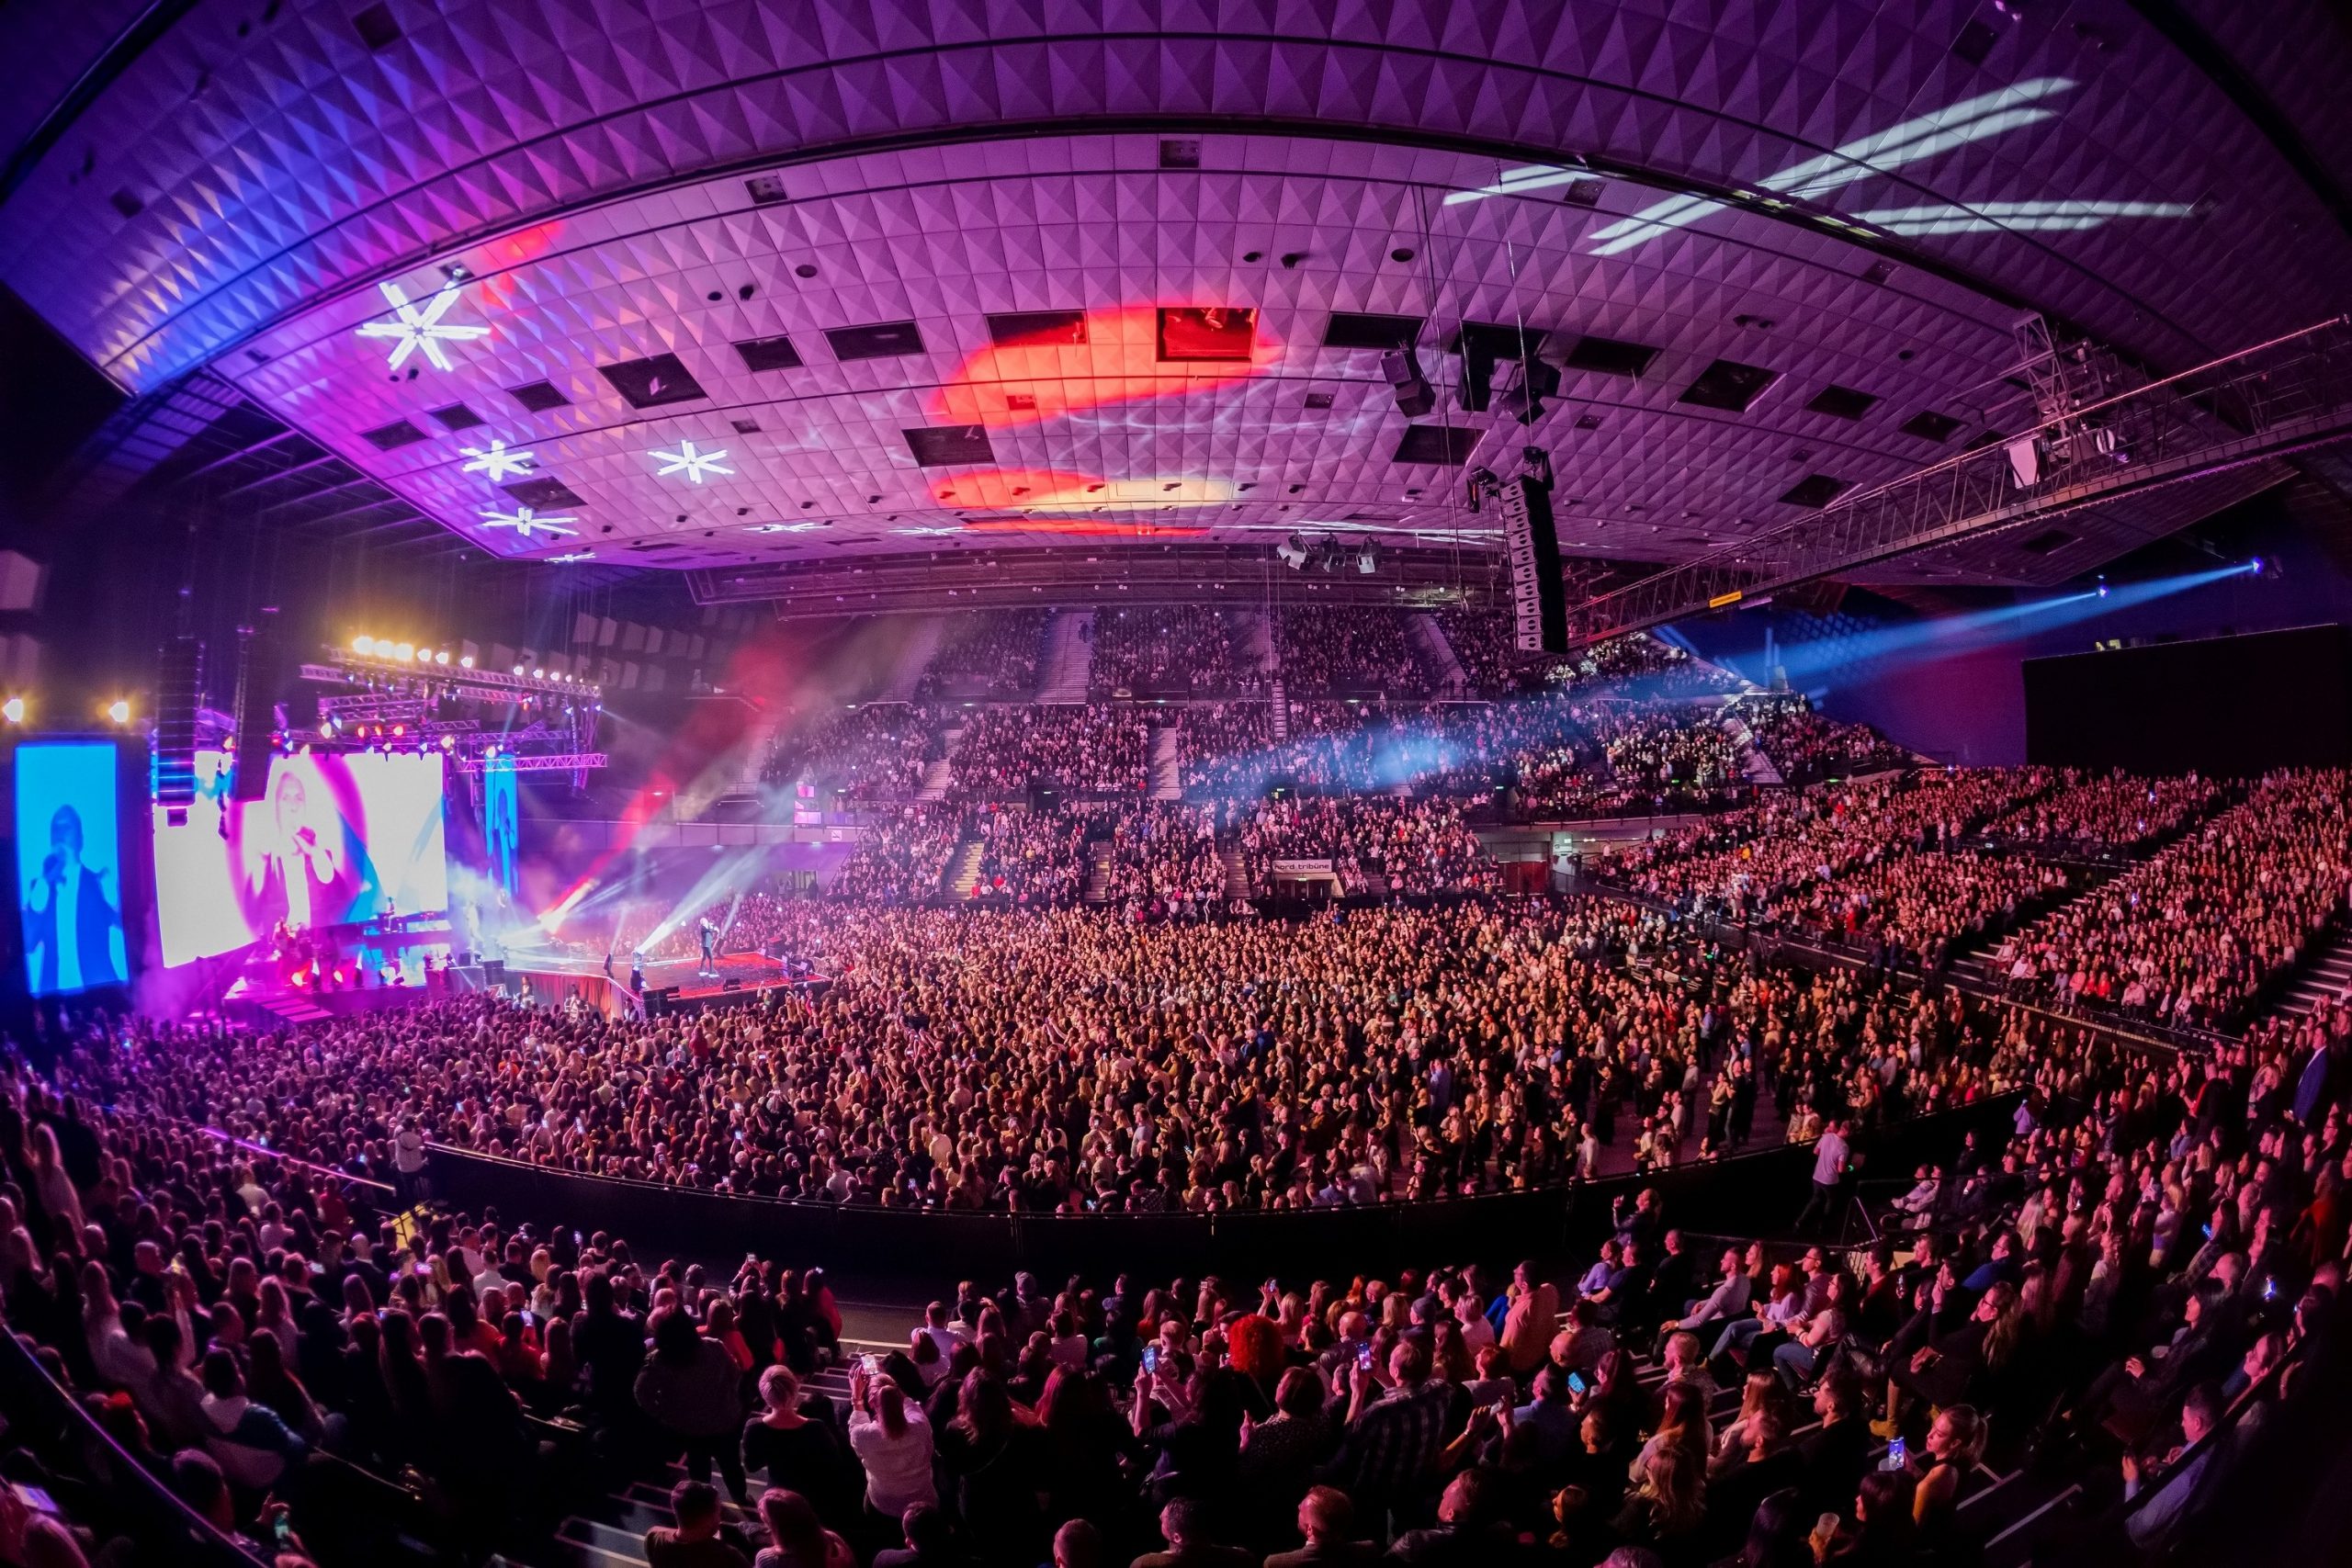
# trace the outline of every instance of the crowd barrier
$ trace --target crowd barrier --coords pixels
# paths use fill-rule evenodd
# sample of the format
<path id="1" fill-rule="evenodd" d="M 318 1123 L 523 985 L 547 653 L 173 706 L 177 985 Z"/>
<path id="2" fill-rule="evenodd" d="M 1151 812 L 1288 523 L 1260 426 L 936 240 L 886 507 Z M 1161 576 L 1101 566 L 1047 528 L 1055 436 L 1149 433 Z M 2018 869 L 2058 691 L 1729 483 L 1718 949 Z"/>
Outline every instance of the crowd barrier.
<path id="1" fill-rule="evenodd" d="M 575 1173 L 436 1145 L 429 1149 L 429 1176 L 435 1199 L 474 1213 L 493 1206 L 503 1220 L 606 1231 L 629 1241 L 642 1264 L 668 1258 L 726 1263 L 746 1251 L 864 1277 L 1001 1279 L 1018 1268 L 1051 1278 L 1130 1267 L 1159 1277 L 1215 1271 L 1241 1276 L 1353 1273 L 1436 1261 L 1554 1257 L 1588 1247 L 1609 1227 L 1611 1204 L 1646 1186 L 1659 1188 L 1673 1223 L 1740 1235 L 1784 1231 L 1809 1194 L 1812 1146 L 1781 1144 L 1713 1163 L 1546 1189 L 1458 1199 L 1297 1211 L 1050 1214 L 854 1206 L 724 1194 L 654 1182 Z M 1872 1177 L 1907 1176 L 1919 1162 L 1949 1160 L 1972 1131 L 2005 1135 L 2020 1097 L 2014 1093 L 1907 1121 L 1856 1140 Z"/>

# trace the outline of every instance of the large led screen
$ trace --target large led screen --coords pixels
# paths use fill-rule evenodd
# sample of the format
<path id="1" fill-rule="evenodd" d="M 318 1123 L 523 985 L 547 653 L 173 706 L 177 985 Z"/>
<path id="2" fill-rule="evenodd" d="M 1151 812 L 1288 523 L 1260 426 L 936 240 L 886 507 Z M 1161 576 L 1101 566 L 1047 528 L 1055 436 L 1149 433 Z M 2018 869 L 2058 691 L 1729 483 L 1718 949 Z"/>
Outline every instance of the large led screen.
<path id="1" fill-rule="evenodd" d="M 160 947 L 167 966 L 226 953 L 268 936 L 278 926 L 308 928 L 367 922 L 383 916 L 435 913 L 447 908 L 447 880 L 443 808 L 443 757 L 366 754 L 282 757 L 273 761 L 264 800 L 239 807 L 226 802 L 220 759 L 207 752 L 198 756 L 199 799 L 184 828 L 170 828 L 155 814 L 156 874 Z"/>
<path id="2" fill-rule="evenodd" d="M 117 750 L 113 742 L 26 742 L 14 749 L 16 856 L 22 938 L 30 992 L 38 996 L 65 994 L 124 981 L 128 973 L 121 913 L 121 885 L 117 806 Z"/>

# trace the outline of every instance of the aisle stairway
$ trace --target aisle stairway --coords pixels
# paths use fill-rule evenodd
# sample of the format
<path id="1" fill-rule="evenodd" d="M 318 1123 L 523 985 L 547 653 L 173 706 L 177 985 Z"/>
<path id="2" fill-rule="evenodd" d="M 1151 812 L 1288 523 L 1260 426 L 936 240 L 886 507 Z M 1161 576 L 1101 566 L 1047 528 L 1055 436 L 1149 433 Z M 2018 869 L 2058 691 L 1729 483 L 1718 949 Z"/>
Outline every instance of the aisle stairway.
<path id="1" fill-rule="evenodd" d="M 1087 700 L 1093 649 L 1092 636 L 1094 611 L 1064 609 L 1055 612 L 1046 630 L 1045 644 L 1039 665 L 1040 679 L 1033 700 L 1039 704 L 1082 704 Z"/>
<path id="2" fill-rule="evenodd" d="M 670 1488 L 687 1475 L 684 1464 L 674 1461 L 605 1493 L 601 1501 L 562 1519 L 547 1548 L 520 1557 L 499 1555 L 488 1559 L 489 1568 L 649 1568 L 644 1538 L 649 1529 L 675 1523 L 669 1501 Z M 851 1392 L 845 1368 L 825 1368 L 803 1382 L 804 1393 L 820 1393 L 832 1401 L 845 1423 Z M 749 1506 L 739 1509 L 730 1502 L 724 1503 L 725 1518 L 741 1529 L 755 1524 L 758 1502 L 769 1484 L 755 1474 L 748 1479 Z M 844 1354 L 885 1353 L 898 1346 L 844 1340 Z"/>
<path id="3" fill-rule="evenodd" d="M 1085 904 L 1101 904 L 1108 900 L 1109 869 L 1112 854 L 1112 842 L 1107 839 L 1090 842 L 1086 847 L 1088 865 L 1081 898 Z"/>
<path id="4" fill-rule="evenodd" d="M 976 834 L 966 833 L 949 857 L 943 883 L 945 892 L 957 898 L 968 898 L 978 883 L 983 844 Z"/>
<path id="5" fill-rule="evenodd" d="M 2272 1017 L 2304 1018 L 2320 1007 L 2352 993 L 2352 922 L 2348 922 L 2301 965 L 2290 977 L 2282 994 L 2268 1010 Z"/>
<path id="6" fill-rule="evenodd" d="M 1278 675 L 1272 679 L 1270 688 L 1270 722 L 1272 738 L 1277 742 L 1286 742 L 1289 738 L 1289 711 L 1283 682 Z"/>
<path id="7" fill-rule="evenodd" d="M 1742 777 L 1752 785 L 1779 785 L 1785 782 L 1783 775 L 1758 743 L 1753 733 L 1742 716 L 1739 705 L 1727 697 L 1724 702 L 1724 727 L 1740 751 Z"/>
<path id="8" fill-rule="evenodd" d="M 1156 800 L 1174 800 L 1182 798 L 1181 731 L 1171 724 L 1152 731 L 1149 757 L 1150 786 L 1149 798 Z"/>
<path id="9" fill-rule="evenodd" d="M 1218 852 L 1226 871 L 1226 896 L 1228 900 L 1246 900 L 1250 896 L 1249 882 L 1238 843 L 1228 839 L 1220 840 Z"/>
<path id="10" fill-rule="evenodd" d="M 1436 677 L 1436 690 L 1441 695 L 1462 696 L 1469 694 L 1469 677 L 1434 615 L 1421 611 L 1408 617 L 1410 630 L 1419 651 Z"/>
<path id="11" fill-rule="evenodd" d="M 918 801 L 936 801 L 944 799 L 953 782 L 951 758 L 965 730 L 964 726 L 958 725 L 942 731 L 935 742 L 938 753 L 927 761 L 923 779 L 915 797 Z"/>

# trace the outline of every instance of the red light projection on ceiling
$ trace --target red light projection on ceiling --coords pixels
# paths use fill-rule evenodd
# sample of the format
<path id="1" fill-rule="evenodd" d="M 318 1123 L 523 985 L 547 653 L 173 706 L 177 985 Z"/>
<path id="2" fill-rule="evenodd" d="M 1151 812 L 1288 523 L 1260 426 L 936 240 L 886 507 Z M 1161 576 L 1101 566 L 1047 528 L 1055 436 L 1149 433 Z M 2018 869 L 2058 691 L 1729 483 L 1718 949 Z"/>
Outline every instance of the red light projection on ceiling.
<path id="1" fill-rule="evenodd" d="M 553 219 L 495 238 L 480 247 L 478 271 L 485 275 L 480 282 L 483 296 L 502 308 L 513 309 L 516 304 L 516 275 L 519 268 L 551 253 L 565 226 L 561 219 Z"/>
<path id="2" fill-rule="evenodd" d="M 1161 525 L 1148 522 L 1098 519 L 1028 517 L 1000 517 L 967 520 L 956 530 L 963 534 L 1016 534 L 1077 536 L 1168 539 L 1189 539 L 1207 537 L 1211 531 L 1206 527 Z"/>
<path id="3" fill-rule="evenodd" d="M 932 498 L 951 507 L 980 507 L 1027 512 L 1134 512 L 1218 504 L 1234 499 L 1233 481 L 1222 479 L 1169 476 L 1114 480 L 1088 474 L 1059 470 L 1003 469 L 976 471 L 934 482 Z"/>
<path id="4" fill-rule="evenodd" d="M 933 413 L 944 423 L 1001 428 L 1039 423 L 1106 405 L 1191 394 L 1207 387 L 1246 379 L 1280 358 L 1282 346 L 1262 338 L 1254 309 L 1132 306 L 1085 312 L 1079 332 L 1069 316 L 1000 319 L 1000 340 L 969 357 L 937 394 Z"/>

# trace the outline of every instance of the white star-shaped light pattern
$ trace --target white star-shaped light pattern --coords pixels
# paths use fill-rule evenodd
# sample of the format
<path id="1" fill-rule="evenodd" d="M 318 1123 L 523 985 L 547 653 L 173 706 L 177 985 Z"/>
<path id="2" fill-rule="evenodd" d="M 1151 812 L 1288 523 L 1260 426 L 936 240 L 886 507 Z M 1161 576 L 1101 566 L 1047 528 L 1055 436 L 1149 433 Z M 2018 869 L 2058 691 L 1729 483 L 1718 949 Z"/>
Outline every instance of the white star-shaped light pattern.
<path id="1" fill-rule="evenodd" d="M 546 558 L 549 564 L 567 564 L 582 562 L 594 558 L 594 552 L 591 550 L 581 550 Z"/>
<path id="2" fill-rule="evenodd" d="M 535 453 L 529 450 L 511 451 L 503 440 L 492 438 L 487 448 L 466 446 L 458 449 L 469 460 L 462 467 L 462 472 L 485 474 L 492 483 L 499 482 L 511 476 L 529 475 Z"/>
<path id="3" fill-rule="evenodd" d="M 578 521 L 571 516 L 542 517 L 536 515 L 531 507 L 518 506 L 512 514 L 487 508 L 481 514 L 486 525 L 493 527 L 514 527 L 520 536 L 526 539 L 532 536 L 534 530 L 543 530 L 552 535 L 566 536 L 575 534 L 577 530 L 560 525 Z"/>
<path id="4" fill-rule="evenodd" d="M 748 531 L 757 534 L 801 533 L 814 530 L 826 525 L 820 521 L 802 521 L 791 523 L 770 523 L 748 526 Z"/>
<path id="5" fill-rule="evenodd" d="M 472 341 L 488 335 L 492 329 L 486 325 L 451 324 L 440 320 L 458 300 L 461 285 L 453 278 L 441 287 L 424 306 L 413 305 L 399 284 L 390 281 L 380 282 L 379 289 L 395 312 L 395 321 L 365 322 L 356 331 L 363 337 L 395 340 L 388 367 L 397 371 L 412 354 L 421 349 L 428 362 L 441 371 L 453 367 L 440 345 L 444 342 Z"/>
<path id="6" fill-rule="evenodd" d="M 684 472 L 691 482 L 700 484 L 706 474 L 732 475 L 733 470 L 719 462 L 728 456 L 728 449 L 721 448 L 707 452 L 699 451 L 691 440 L 682 440 L 676 452 L 655 450 L 648 455 L 665 465 L 658 470 L 657 478 Z"/>
<path id="7" fill-rule="evenodd" d="M 947 536 L 956 535 L 961 531 L 958 527 L 950 525 L 922 525 L 894 529 L 896 535 L 917 536 Z"/>

